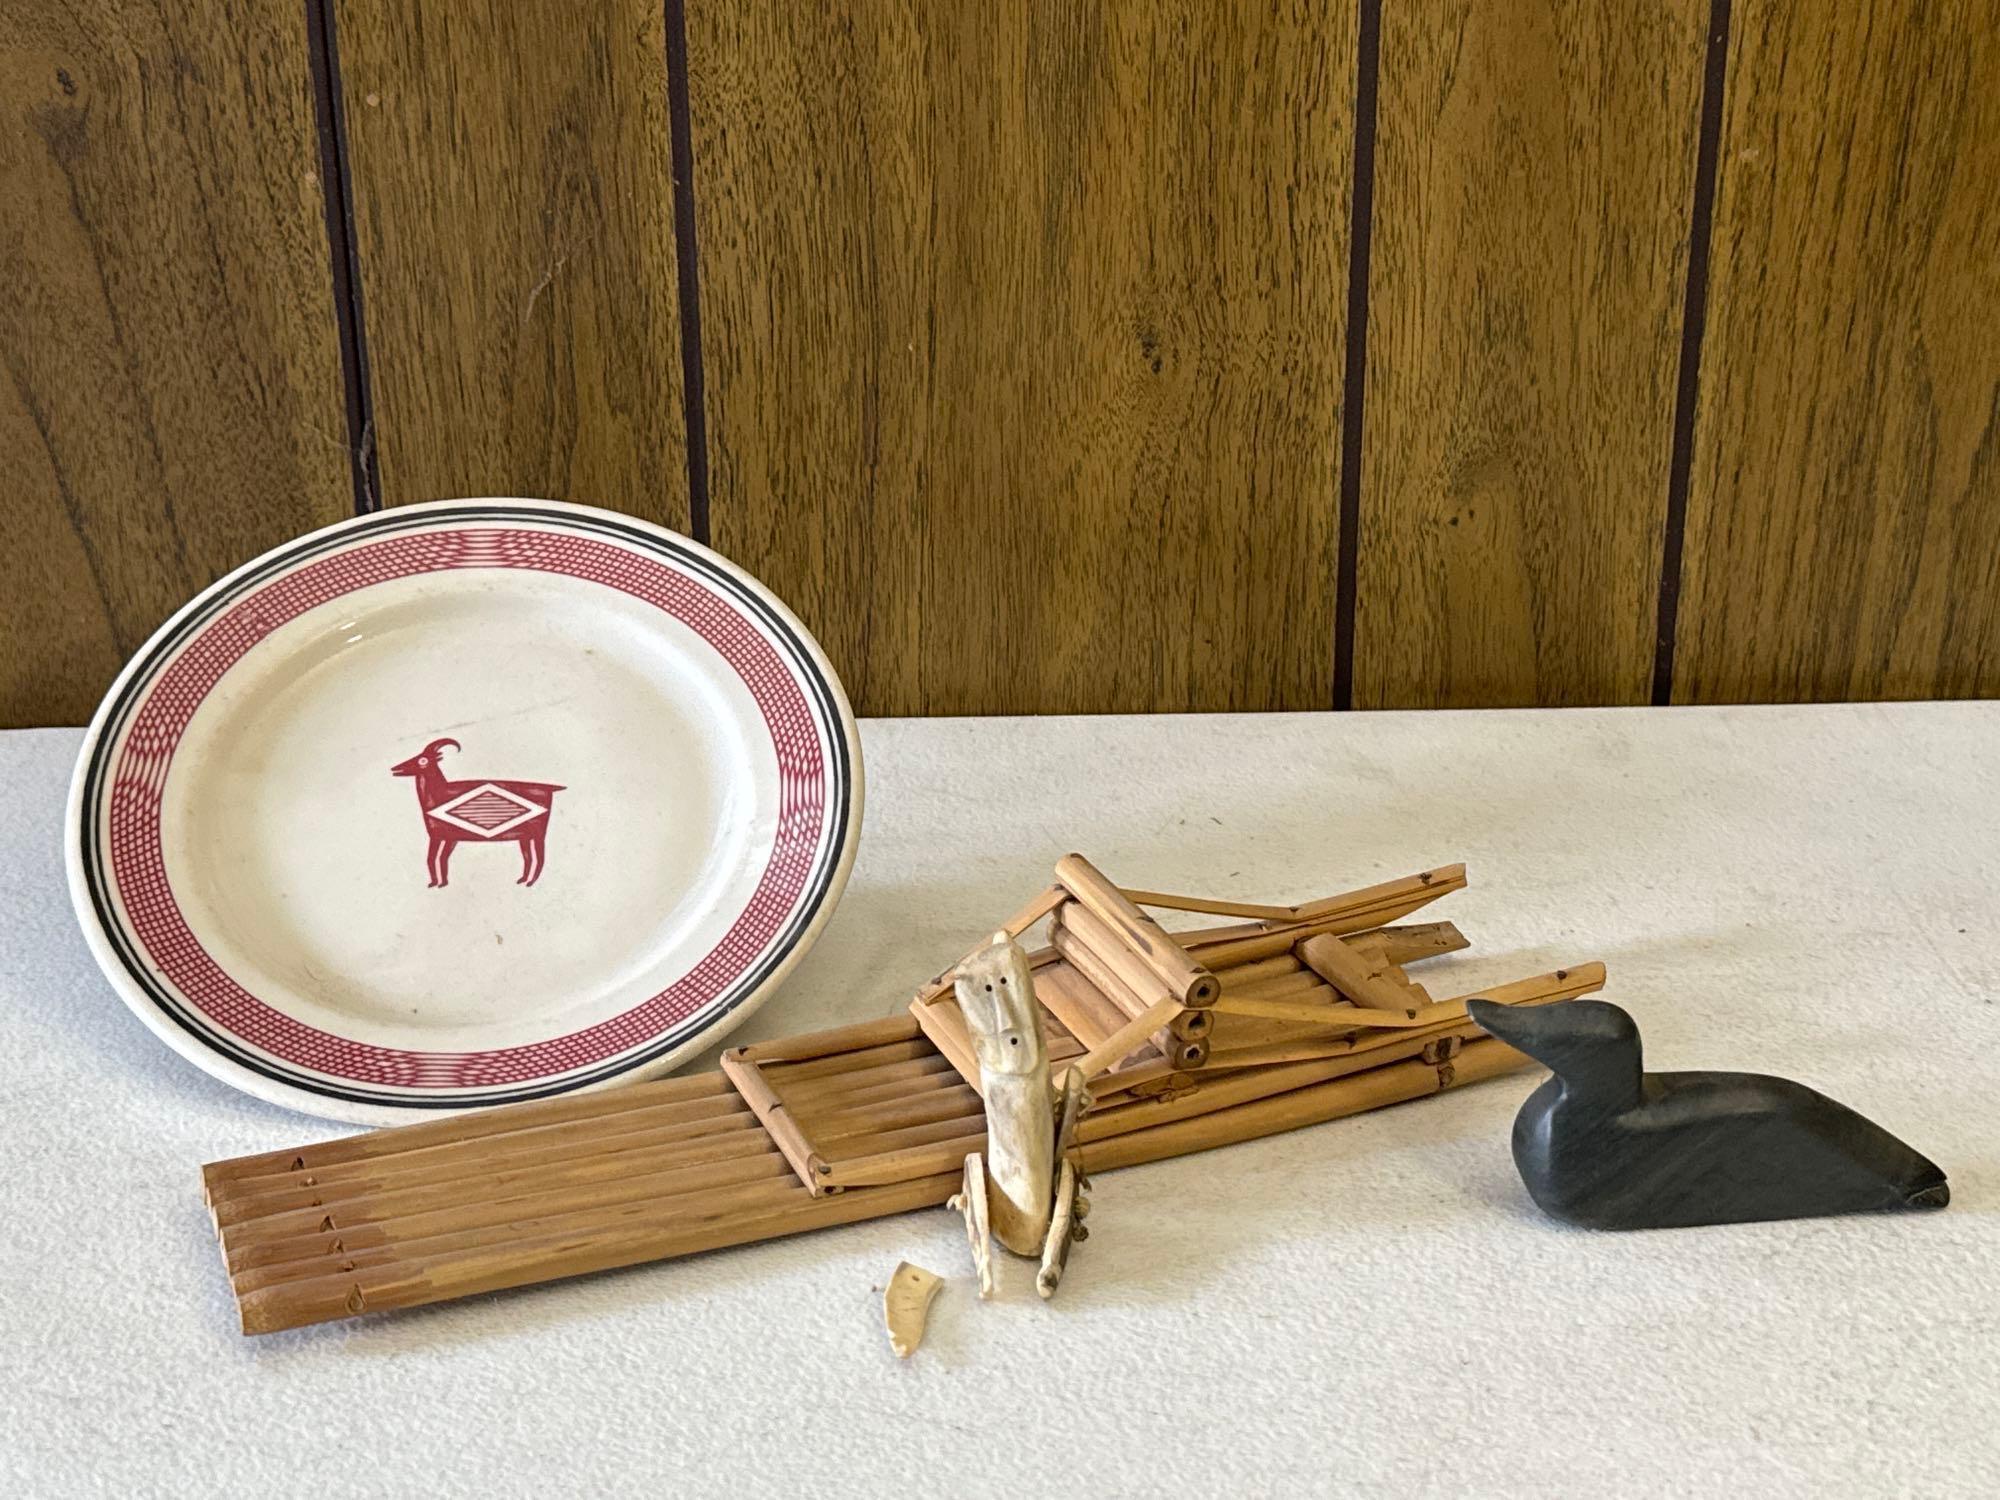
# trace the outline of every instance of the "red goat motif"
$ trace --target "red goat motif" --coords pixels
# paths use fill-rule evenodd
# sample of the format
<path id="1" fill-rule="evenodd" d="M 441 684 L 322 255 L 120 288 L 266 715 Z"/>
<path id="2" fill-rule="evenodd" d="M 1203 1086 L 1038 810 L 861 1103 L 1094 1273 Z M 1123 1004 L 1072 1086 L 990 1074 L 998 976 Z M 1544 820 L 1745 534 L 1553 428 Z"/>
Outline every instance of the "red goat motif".
<path id="1" fill-rule="evenodd" d="M 443 751 L 461 749 L 457 741 L 446 738 L 433 741 L 417 754 L 391 768 L 392 775 L 413 777 L 429 840 L 427 863 L 432 888 L 447 886 L 449 858 L 458 843 L 468 838 L 483 842 L 516 842 L 522 846 L 522 872 L 516 883 L 532 887 L 543 873 L 546 832 L 554 794 L 564 787 L 542 782 L 447 780 L 439 766 Z"/>

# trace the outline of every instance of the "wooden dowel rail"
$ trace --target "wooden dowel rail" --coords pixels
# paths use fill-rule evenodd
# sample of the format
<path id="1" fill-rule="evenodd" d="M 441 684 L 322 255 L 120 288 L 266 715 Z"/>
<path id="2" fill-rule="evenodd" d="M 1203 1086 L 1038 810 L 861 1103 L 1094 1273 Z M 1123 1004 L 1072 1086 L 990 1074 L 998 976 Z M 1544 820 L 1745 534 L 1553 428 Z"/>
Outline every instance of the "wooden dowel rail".
<path id="1" fill-rule="evenodd" d="M 1150 1039 L 1163 1055 L 1179 1067 L 1198 1066 L 1201 1044 L 1198 1039 L 1177 1037 L 1169 1022 L 1184 1009 L 1177 996 L 1165 992 L 1149 1003 L 1126 987 L 1116 974 L 1070 931 L 1060 926 L 1050 933 L 1052 941 L 1072 969 L 1124 1014 L 1126 1020 L 1116 1029 L 1122 1033 L 1134 1017 L 1154 1013 L 1166 1016 Z"/>
<path id="2" fill-rule="evenodd" d="M 1125 945 L 1116 931 L 1082 901 L 1068 901 L 1054 913 L 1051 940 L 1060 952 L 1063 945 L 1055 940 L 1059 935 L 1087 950 L 1099 967 L 1114 975 L 1137 1009 L 1143 1010 L 1166 998 L 1181 998 L 1164 977 L 1135 950 Z"/>
<path id="3" fill-rule="evenodd" d="M 239 1300 L 245 1332 L 267 1332 L 343 1316 L 406 1307 L 786 1235 L 941 1203 L 959 1186 L 955 1176 L 929 1178 L 887 1186 L 871 1192 L 799 1197 L 756 1213 L 694 1223 L 646 1224 L 582 1238 L 568 1232 L 428 1256 L 415 1262 L 327 1275 L 252 1291 Z"/>
<path id="4" fill-rule="evenodd" d="M 731 1087 L 720 1073 L 700 1073 L 565 1095 L 553 1099 L 374 1131 L 299 1147 L 208 1164 L 203 1170 L 205 1186 L 238 1177 L 315 1168 L 321 1166 L 397 1154 L 433 1145 L 448 1144 L 557 1123 L 595 1119 L 605 1115 L 618 1114 L 641 1103 L 669 1103 L 706 1098 L 734 1099 Z"/>
<path id="5" fill-rule="evenodd" d="M 1042 1003 L 1086 1049 L 1097 1045 L 1125 1024 L 1128 1016 L 1069 965 L 1063 962 L 1046 970 L 1036 978 L 1037 995 Z"/>
<path id="6" fill-rule="evenodd" d="M 568 1121 L 419 1147 L 406 1151 L 284 1170 L 218 1178 L 207 1184 L 210 1206 L 243 1197 L 287 1189 L 331 1188 L 341 1184 L 453 1176 L 469 1165 L 486 1168 L 511 1160 L 561 1160 L 576 1154 L 629 1147 L 646 1140 L 679 1141 L 735 1129 L 755 1128 L 754 1115 L 731 1093 L 680 1104 L 650 1105 L 585 1121 Z"/>
<path id="7" fill-rule="evenodd" d="M 1220 989 L 1212 973 L 1188 955 L 1188 951 L 1134 904 L 1083 856 L 1071 852 L 1057 862 L 1057 882 L 1113 929 L 1122 943 L 1138 953 L 1184 1005 L 1199 1007 L 1212 1003 Z"/>
<path id="8" fill-rule="evenodd" d="M 819 1158 L 795 1119 L 764 1078 L 760 1066 L 748 1057 L 748 1049 L 738 1048 L 722 1054 L 719 1066 L 751 1109 L 770 1139 L 794 1170 L 801 1183 L 816 1191 L 820 1175 L 817 1170 Z"/>
<path id="9" fill-rule="evenodd" d="M 229 1224 L 281 1211 L 318 1207 L 330 1210 L 357 1199 L 372 1199 L 389 1192 L 453 1184 L 474 1172 L 489 1180 L 501 1175 L 514 1177 L 583 1161 L 615 1156 L 635 1172 L 645 1165 L 684 1164 L 749 1155 L 761 1149 L 764 1131 L 755 1115 L 747 1109 L 727 1117 L 700 1121 L 676 1131 L 657 1128 L 572 1140 L 531 1151 L 512 1151 L 476 1161 L 387 1158 L 370 1174 L 334 1177 L 332 1167 L 315 1174 L 296 1174 L 296 1180 L 265 1177 L 243 1180 L 210 1206 L 217 1224 Z"/>

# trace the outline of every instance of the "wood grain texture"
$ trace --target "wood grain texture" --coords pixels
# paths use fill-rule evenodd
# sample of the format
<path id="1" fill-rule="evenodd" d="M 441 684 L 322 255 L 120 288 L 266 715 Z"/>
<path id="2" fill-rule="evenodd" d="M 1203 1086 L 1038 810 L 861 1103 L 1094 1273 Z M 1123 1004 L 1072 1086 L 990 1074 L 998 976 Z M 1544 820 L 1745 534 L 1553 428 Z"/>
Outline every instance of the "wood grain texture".
<path id="1" fill-rule="evenodd" d="M 389 504 L 459 495 L 550 496 L 622 510 L 685 529 L 688 516 L 663 7 L 658 0 L 618 0 L 586 5 L 539 0 L 338 0 L 336 15 L 383 500 Z"/>
<path id="2" fill-rule="evenodd" d="M 1757 701 L 1983 695 L 2000 692 L 2000 196 L 2000 28 L 1991 5 L 1800 7 L 1739 2 L 1735 11 L 1719 175 L 1709 315 L 1688 515 L 1674 691 L 1677 701 Z"/>
<path id="3" fill-rule="evenodd" d="M 747 0 L 691 8 L 688 19 L 715 543 L 771 583 L 822 638 L 863 713 L 982 713 L 1311 707 L 1329 704 L 1355 15 L 1352 6 L 1186 0 L 1155 6 L 906 3 L 814 6 Z"/>
<path id="4" fill-rule="evenodd" d="M 289 537 L 340 518 L 351 509 L 350 473 L 302 16 L 298 9 L 216 0 L 198 14 L 88 0 L 60 6 L 5 0 L 0 10 L 0 453 L 6 464 L 4 513 L 8 561 L 0 608 L 0 724 L 82 722 L 120 664 L 167 614 L 214 577 Z"/>
<path id="5" fill-rule="evenodd" d="M 1650 691 L 1690 208 L 1697 143 L 1706 0 L 1611 6 L 1561 0 L 1438 1 L 1383 7 L 1354 652 L 1355 705 L 1411 707 L 1644 702 Z"/>

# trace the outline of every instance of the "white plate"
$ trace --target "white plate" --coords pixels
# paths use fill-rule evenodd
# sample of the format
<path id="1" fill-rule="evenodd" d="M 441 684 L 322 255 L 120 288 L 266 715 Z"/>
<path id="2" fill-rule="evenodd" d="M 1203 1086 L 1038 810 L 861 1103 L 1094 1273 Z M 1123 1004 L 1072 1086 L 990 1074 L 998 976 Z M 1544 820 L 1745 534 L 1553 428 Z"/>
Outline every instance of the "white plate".
<path id="1" fill-rule="evenodd" d="M 280 548 L 210 587 L 165 625 L 112 686 L 87 735 L 71 791 L 67 849 L 73 901 L 97 959 L 125 1001 L 184 1057 L 256 1095 L 315 1113 L 369 1124 L 550 1094 L 658 1073 L 745 1018 L 811 944 L 837 901 L 851 865 L 861 816 L 861 759 L 852 714 L 824 654 L 789 611 L 749 575 L 688 539 L 624 516 L 548 501 L 478 500 L 409 507 L 345 522 Z"/>

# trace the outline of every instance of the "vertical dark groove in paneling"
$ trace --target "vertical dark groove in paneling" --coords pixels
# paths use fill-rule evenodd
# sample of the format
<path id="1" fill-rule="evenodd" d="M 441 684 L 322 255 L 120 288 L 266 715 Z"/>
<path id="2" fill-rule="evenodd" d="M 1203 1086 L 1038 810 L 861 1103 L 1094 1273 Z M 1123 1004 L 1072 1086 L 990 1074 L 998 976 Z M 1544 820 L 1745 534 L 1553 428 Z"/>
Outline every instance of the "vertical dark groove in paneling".
<path id="1" fill-rule="evenodd" d="M 307 47 L 319 147 L 320 173 L 344 386 L 347 430 L 357 515 L 380 509 L 380 490 L 358 265 L 358 251 L 348 158 L 346 130 L 332 0 L 305 0 Z"/>
<path id="2" fill-rule="evenodd" d="M 1690 225 L 1685 301 L 1658 600 L 1658 626 L 1651 702 L 1663 706 L 1671 703 L 1686 511 L 1691 476 L 1695 418 L 1700 386 L 1700 364 L 1705 324 L 1714 203 L 1731 15 L 1731 0 L 1712 0 Z"/>
<path id="3" fill-rule="evenodd" d="M 1366 346 L 1380 40 L 1381 0 L 1359 0 L 1349 267 L 1339 490 L 1339 524 L 1331 700 L 1336 710 L 1352 708 L 1353 676 L 1363 444 L 1363 402 L 1367 372 Z"/>
<path id="4" fill-rule="evenodd" d="M 665 0 L 666 57 L 672 137 L 672 161 L 681 345 L 682 349 L 685 444 L 688 475 L 690 535 L 705 546 L 710 542 L 709 479 L 706 438 L 692 131 L 684 0 Z"/>

